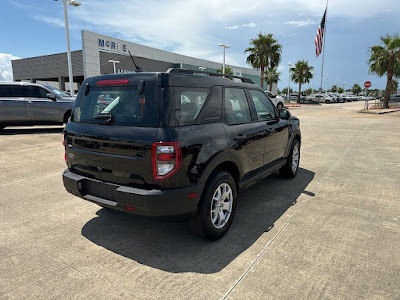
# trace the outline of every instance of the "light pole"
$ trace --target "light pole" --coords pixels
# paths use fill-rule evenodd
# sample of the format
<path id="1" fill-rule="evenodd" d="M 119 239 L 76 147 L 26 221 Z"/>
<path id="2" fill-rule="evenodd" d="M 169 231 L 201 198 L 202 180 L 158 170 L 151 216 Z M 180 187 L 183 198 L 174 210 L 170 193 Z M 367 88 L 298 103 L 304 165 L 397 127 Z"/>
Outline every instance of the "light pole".
<path id="1" fill-rule="evenodd" d="M 71 60 L 70 42 L 69 35 L 68 19 L 67 12 L 67 4 L 71 5 L 72 6 L 80 6 L 81 4 L 82 3 L 72 0 L 60 0 L 63 2 L 64 8 L 65 29 L 66 31 L 67 51 L 68 68 L 70 92 L 71 96 L 74 96 L 73 83 L 72 65 Z M 57 1 L 59 0 L 55 0 L 53 1 Z"/>
<path id="2" fill-rule="evenodd" d="M 345 92 L 345 86 L 347 83 L 348 82 L 344 82 L 343 85 L 343 92 Z"/>
<path id="3" fill-rule="evenodd" d="M 113 63 L 113 67 L 114 73 L 118 73 L 116 71 L 116 64 L 119 63 L 120 63 L 120 61 L 109 59 L 111 60 L 107 61 Z"/>
<path id="4" fill-rule="evenodd" d="M 329 83 L 328 78 L 329 80 L 329 76 L 330 75 L 326 74 L 327 84 L 328 89 L 327 87 L 326 91 L 327 92 L 329 87 Z"/>
<path id="5" fill-rule="evenodd" d="M 290 77 L 290 75 L 291 69 L 293 65 L 289 62 L 288 64 L 289 68 L 289 74 L 288 89 L 288 102 L 290 102 L 290 80 L 291 82 Z"/>
<path id="6" fill-rule="evenodd" d="M 226 48 L 230 48 L 230 46 L 225 44 L 221 44 L 223 43 L 219 44 L 220 47 L 223 47 L 223 63 L 222 74 L 225 74 L 225 50 Z"/>

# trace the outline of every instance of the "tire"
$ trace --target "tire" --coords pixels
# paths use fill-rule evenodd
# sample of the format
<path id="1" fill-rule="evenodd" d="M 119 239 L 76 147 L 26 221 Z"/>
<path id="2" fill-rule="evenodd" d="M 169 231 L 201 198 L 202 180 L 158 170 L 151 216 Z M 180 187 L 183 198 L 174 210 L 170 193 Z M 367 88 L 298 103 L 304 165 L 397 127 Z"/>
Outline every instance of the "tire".
<path id="1" fill-rule="evenodd" d="M 199 236 L 211 240 L 218 240 L 227 232 L 233 220 L 236 209 L 237 195 L 236 183 L 229 173 L 223 171 L 219 171 L 212 174 L 205 187 L 197 210 L 194 216 L 190 220 L 190 224 L 195 233 Z M 227 195 L 223 195 L 227 192 Z"/>
<path id="2" fill-rule="evenodd" d="M 328 104 L 331 102 L 328 100 L 326 100 L 325 103 Z"/>
<path id="3" fill-rule="evenodd" d="M 282 102 L 280 102 L 277 104 L 277 108 L 279 111 L 283 109 L 283 105 Z"/>
<path id="4" fill-rule="evenodd" d="M 298 171 L 299 164 L 300 158 L 300 143 L 298 139 L 294 139 L 291 145 L 290 151 L 288 156 L 287 163 L 279 170 L 282 177 L 287 178 L 293 178 L 297 175 Z"/>
<path id="5" fill-rule="evenodd" d="M 71 111 L 67 111 L 64 116 L 63 123 L 66 124 L 67 124 L 69 119 L 71 115 Z"/>

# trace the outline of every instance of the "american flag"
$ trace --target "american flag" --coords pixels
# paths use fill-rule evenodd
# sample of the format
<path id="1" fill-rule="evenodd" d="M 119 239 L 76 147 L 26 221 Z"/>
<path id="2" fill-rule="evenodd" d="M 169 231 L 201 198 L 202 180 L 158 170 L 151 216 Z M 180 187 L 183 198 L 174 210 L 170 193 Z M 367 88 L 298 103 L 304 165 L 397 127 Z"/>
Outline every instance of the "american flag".
<path id="1" fill-rule="evenodd" d="M 323 39 L 325 32 L 326 11 L 326 9 L 325 8 L 325 11 L 319 27 L 315 38 L 316 52 L 316 57 L 318 57 L 321 53 L 322 51 Z"/>

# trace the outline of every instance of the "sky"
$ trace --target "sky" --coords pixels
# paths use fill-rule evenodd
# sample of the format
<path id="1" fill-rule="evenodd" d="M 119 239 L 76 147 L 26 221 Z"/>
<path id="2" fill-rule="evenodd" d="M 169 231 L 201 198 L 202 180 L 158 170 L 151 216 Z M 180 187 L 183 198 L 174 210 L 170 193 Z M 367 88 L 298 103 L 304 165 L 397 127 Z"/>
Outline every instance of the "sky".
<path id="1" fill-rule="evenodd" d="M 314 39 L 326 5 L 326 0 L 271 0 L 267 1 L 219 0 L 151 0 L 144 1 L 134 0 L 79 0 L 84 4 L 79 7 L 68 6 L 68 12 L 70 28 L 71 50 L 81 50 L 81 30 L 87 30 L 125 40 L 177 53 L 218 62 L 222 62 L 222 48 L 217 45 L 223 43 L 230 45 L 226 52 L 226 61 L 228 65 L 247 66 L 244 50 L 250 46 L 250 40 L 257 37 L 258 33 L 272 33 L 282 46 L 282 59 L 278 69 L 281 74 L 278 86 L 281 90 L 289 85 L 288 64 L 305 58 L 315 69 L 314 89 L 320 87 L 322 54 L 316 59 Z M 368 73 L 369 46 L 380 44 L 379 35 L 392 34 L 400 31 L 400 7 L 397 0 L 331 0 L 328 5 L 326 28 L 325 59 L 323 78 L 323 88 L 329 88 L 335 84 L 347 88 L 356 83 L 362 85 L 367 80 L 372 82 L 372 88 L 385 89 L 386 79 Z M 12 81 L 11 59 L 21 58 L 65 52 L 66 44 L 62 2 L 49 0 L 0 0 L 0 81 Z M 305 88 L 313 86 L 312 80 Z"/>

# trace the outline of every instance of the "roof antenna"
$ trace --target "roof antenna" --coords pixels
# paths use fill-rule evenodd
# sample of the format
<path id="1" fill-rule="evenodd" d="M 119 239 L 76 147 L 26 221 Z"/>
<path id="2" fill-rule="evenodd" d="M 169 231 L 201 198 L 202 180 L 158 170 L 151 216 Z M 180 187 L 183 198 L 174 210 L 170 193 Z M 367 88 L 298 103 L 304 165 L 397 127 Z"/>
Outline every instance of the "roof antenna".
<path id="1" fill-rule="evenodd" d="M 140 68 L 142 67 L 137 66 L 134 60 L 132 55 L 131 54 L 129 49 L 128 52 L 131 58 L 133 63 L 136 68 L 136 71 L 138 72 L 142 72 L 144 71 Z"/>

